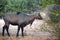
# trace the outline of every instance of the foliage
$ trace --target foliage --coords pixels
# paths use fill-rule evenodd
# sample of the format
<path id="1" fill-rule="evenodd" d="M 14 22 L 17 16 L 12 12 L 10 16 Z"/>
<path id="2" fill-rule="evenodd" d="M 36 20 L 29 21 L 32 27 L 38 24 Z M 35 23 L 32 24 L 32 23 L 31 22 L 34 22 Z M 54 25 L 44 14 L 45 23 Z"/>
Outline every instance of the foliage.
<path id="1" fill-rule="evenodd" d="M 47 25 L 49 25 L 51 30 L 47 29 L 51 34 L 52 32 L 52 35 L 57 36 L 59 39 L 60 37 L 60 11 L 56 9 L 53 10 L 49 12 L 50 16 L 49 14 L 50 19 L 51 20 L 47 21 Z"/>
<path id="2" fill-rule="evenodd" d="M 9 12 L 27 12 L 31 13 L 38 10 L 42 9 L 42 8 L 47 6 L 53 3 L 54 3 L 55 0 L 50 1 L 52 0 L 0 0 L 0 12 L 4 12 L 2 13 Z M 1 14 L 0 13 L 0 15 L 1 15 Z"/>
<path id="3" fill-rule="evenodd" d="M 60 21 L 60 14 L 58 10 L 52 10 L 50 13 L 50 18 L 52 22 L 56 23 Z"/>
<path id="4" fill-rule="evenodd" d="M 52 10 L 48 13 L 50 18 L 50 20 L 46 21 L 44 22 L 46 23 L 42 24 L 41 31 L 46 31 L 51 33 L 52 35 L 57 37 L 60 38 L 60 4 L 58 8 L 56 5 L 54 9 L 53 7 Z M 47 18 L 46 17 L 46 19 L 47 19 Z"/>
<path id="5" fill-rule="evenodd" d="M 55 1 L 53 0 L 54 1 L 48 0 L 0 0 L 0 10 L 3 12 L 4 9 L 6 13 L 7 12 L 9 11 L 16 12 L 20 11 L 24 12 L 28 12 L 37 11 L 35 10 L 40 9 L 47 6 L 48 5 L 53 3 Z M 1 7 L 1 5 L 2 5 L 2 6 Z M 3 10 L 2 11 L 2 9 L 3 9 Z"/>

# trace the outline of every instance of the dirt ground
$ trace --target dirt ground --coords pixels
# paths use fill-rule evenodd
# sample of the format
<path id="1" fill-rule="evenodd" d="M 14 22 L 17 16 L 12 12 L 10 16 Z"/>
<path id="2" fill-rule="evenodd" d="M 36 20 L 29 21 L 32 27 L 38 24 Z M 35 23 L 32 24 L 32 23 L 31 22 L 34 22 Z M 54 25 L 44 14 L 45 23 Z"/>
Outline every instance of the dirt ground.
<path id="1" fill-rule="evenodd" d="M 0 36 L 0 40 L 43 40 L 41 38 L 36 36 L 37 37 L 33 36 L 28 36 L 20 37 L 22 36 L 16 37 L 15 36 L 7 37 L 8 36 L 4 37 Z"/>
<path id="2" fill-rule="evenodd" d="M 7 37 L 9 36 L 3 36 L 5 37 L 0 36 L 0 40 L 51 40 L 51 39 L 44 37 L 45 38 L 38 36 L 28 36 L 20 37 L 22 36 L 17 37 L 13 36 Z"/>
<path id="3" fill-rule="evenodd" d="M 11 35 L 9 38 L 6 34 L 4 37 L 1 35 L 0 36 L 0 40 L 60 40 L 55 37 L 51 36 L 43 36 L 45 35 L 37 36 L 26 36 L 22 37 L 21 35 L 17 37 L 15 35 Z"/>

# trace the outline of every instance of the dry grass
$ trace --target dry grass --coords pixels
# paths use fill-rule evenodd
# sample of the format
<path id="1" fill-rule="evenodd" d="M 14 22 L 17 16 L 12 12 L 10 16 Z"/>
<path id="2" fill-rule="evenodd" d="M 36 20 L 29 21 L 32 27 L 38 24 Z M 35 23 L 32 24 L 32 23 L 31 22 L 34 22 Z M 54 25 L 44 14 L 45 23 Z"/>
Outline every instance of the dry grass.
<path id="1" fill-rule="evenodd" d="M 47 40 L 45 39 L 40 38 L 42 37 L 34 36 L 28 36 L 20 37 L 22 36 L 17 37 L 13 36 L 10 37 L 6 36 L 4 37 L 0 36 L 0 40 Z"/>
<path id="2" fill-rule="evenodd" d="M 57 37 L 47 36 L 42 35 L 40 36 L 26 36 L 22 37 L 22 36 L 17 37 L 14 35 L 12 35 L 9 37 L 5 35 L 4 37 L 0 35 L 0 40 L 59 40 L 55 38 Z"/>

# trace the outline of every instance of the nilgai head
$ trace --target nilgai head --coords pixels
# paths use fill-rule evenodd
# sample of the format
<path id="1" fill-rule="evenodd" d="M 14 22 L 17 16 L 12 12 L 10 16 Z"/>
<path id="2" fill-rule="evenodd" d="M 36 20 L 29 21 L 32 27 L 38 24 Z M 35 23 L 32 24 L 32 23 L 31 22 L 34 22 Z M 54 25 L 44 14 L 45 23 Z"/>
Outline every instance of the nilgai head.
<path id="1" fill-rule="evenodd" d="M 39 11 L 38 14 L 37 12 L 35 16 L 37 17 L 34 18 L 41 20 L 43 19 Z"/>

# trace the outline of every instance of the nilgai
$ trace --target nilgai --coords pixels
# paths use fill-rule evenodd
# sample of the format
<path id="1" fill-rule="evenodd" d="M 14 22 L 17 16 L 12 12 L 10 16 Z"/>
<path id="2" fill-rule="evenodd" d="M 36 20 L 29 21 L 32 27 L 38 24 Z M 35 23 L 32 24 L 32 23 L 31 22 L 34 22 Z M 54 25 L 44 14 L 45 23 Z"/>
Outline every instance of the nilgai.
<path id="1" fill-rule="evenodd" d="M 6 29 L 8 36 L 10 36 L 9 31 L 9 27 L 10 23 L 12 25 L 17 25 L 18 26 L 17 35 L 15 36 L 19 36 L 19 31 L 21 27 L 21 32 L 23 37 L 24 36 L 23 31 L 24 31 L 24 27 L 29 24 L 32 24 L 35 19 L 39 19 L 42 20 L 43 19 L 40 14 L 41 13 L 31 14 L 28 15 L 21 12 L 17 12 L 16 14 L 9 13 L 11 14 L 8 13 L 3 15 L 3 19 L 5 23 L 4 27 L 3 25 L 3 30 L 2 34 L 4 37 L 4 33 Z"/>

